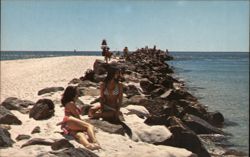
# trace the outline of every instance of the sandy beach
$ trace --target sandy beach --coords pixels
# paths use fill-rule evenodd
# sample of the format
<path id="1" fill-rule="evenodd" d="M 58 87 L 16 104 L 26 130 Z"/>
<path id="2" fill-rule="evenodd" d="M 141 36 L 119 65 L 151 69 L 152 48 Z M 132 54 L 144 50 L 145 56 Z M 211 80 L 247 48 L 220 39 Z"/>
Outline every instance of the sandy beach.
<path id="1" fill-rule="evenodd" d="M 39 154 L 51 151 L 51 147 L 40 145 L 32 145 L 21 149 L 20 146 L 29 140 L 16 141 L 15 138 L 20 134 L 24 134 L 29 135 L 33 138 L 40 138 L 52 140 L 65 138 L 56 131 L 61 131 L 59 126 L 54 125 L 58 122 L 62 120 L 64 114 L 63 110 L 60 106 L 60 100 L 62 92 L 57 92 L 54 94 L 50 94 L 39 96 L 38 97 L 37 92 L 42 89 L 48 87 L 67 87 L 69 81 L 75 78 L 81 77 L 88 68 L 92 69 L 94 61 L 97 59 L 103 59 L 102 57 L 92 56 L 83 56 L 81 57 L 60 57 L 52 58 L 32 59 L 8 61 L 1 61 L 1 95 L 0 103 L 9 97 L 15 97 L 22 99 L 30 100 L 35 102 L 41 98 L 50 98 L 55 104 L 55 115 L 48 120 L 37 121 L 29 118 L 28 114 L 22 114 L 17 111 L 10 111 L 15 115 L 24 123 L 21 125 L 11 125 L 11 129 L 8 131 L 11 133 L 11 137 L 15 142 L 12 147 L 0 149 L 0 157 L 7 157 L 36 156 Z M 128 138 L 129 137 L 115 134 L 110 134 L 99 129 L 98 128 L 96 134 L 103 149 L 99 151 L 92 151 L 96 154 L 102 157 L 113 157 L 117 156 L 121 157 L 126 156 L 142 156 L 155 157 L 159 156 L 184 157 L 191 156 L 193 153 L 184 149 L 167 146 L 157 146 L 143 141 L 136 142 Z M 149 126 L 143 123 L 143 120 L 136 116 L 132 115 L 127 115 L 125 118 L 129 123 L 132 129 L 134 128 L 137 132 L 137 135 L 144 134 L 148 136 L 154 129 L 164 131 L 161 133 L 167 136 L 171 136 L 171 134 L 165 126 Z M 97 97 L 91 96 L 84 96 L 79 98 L 85 103 L 88 103 Z M 31 134 L 31 131 L 37 126 L 41 127 L 41 132 L 36 134 Z M 73 139 L 69 141 L 76 147 L 83 147 Z M 126 112 L 125 107 L 122 111 Z"/>
<path id="2" fill-rule="evenodd" d="M 39 97 L 36 93 L 40 90 L 47 87 L 52 87 L 59 86 L 66 87 L 69 81 L 74 78 L 78 78 L 83 75 L 86 70 L 93 68 L 93 64 L 96 59 L 102 59 L 102 57 L 92 56 L 83 56 L 79 57 L 60 57 L 52 58 L 32 59 L 9 61 L 1 61 L 1 92 L 0 103 L 6 98 L 11 96 L 16 97 L 22 99 L 27 99 L 32 101 L 36 101 Z"/>

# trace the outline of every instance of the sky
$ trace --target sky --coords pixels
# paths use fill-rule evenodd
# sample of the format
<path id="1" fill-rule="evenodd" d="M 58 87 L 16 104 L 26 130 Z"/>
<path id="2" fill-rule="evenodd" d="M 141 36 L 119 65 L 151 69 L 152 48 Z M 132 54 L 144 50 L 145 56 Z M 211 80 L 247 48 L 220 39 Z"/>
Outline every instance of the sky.
<path id="1" fill-rule="evenodd" d="M 121 50 L 126 46 L 131 50 L 147 46 L 152 48 L 155 44 L 160 49 L 172 51 L 231 51 L 235 52 L 242 51 L 249 52 L 249 1 L 225 0 L 211 0 L 213 1 L 197 0 L 178 1 L 172 0 L 168 1 L 160 0 L 133 0 L 67 0 L 1 0 L 1 50 L 11 50 L 56 51 L 71 51 L 75 49 L 79 51 L 100 50 L 101 40 L 106 39 L 110 49 L 114 51 Z"/>

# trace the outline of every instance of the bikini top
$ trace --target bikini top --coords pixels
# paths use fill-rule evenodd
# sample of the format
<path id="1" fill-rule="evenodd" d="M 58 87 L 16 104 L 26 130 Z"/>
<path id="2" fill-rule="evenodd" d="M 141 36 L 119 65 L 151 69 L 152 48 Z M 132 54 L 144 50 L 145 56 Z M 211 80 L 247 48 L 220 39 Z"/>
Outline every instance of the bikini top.
<path id="1" fill-rule="evenodd" d="M 72 116 L 72 112 L 66 108 L 64 110 L 65 116 Z M 81 115 L 80 114 L 81 110 L 80 109 L 76 107 L 75 109 L 76 109 L 77 114 Z"/>
<path id="2" fill-rule="evenodd" d="M 118 84 L 116 84 L 114 90 L 113 89 L 112 95 L 117 96 L 119 93 L 119 89 Z M 105 96 L 109 96 L 110 94 L 107 88 L 105 88 L 104 93 Z"/>

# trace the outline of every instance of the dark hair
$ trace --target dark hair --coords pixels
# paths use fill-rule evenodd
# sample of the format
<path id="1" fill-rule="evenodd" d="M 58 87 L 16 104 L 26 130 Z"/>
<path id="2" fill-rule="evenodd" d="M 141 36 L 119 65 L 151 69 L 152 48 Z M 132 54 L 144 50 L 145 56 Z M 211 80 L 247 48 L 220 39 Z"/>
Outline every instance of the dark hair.
<path id="1" fill-rule="evenodd" d="M 75 97 L 77 94 L 77 87 L 72 86 L 68 86 L 65 90 L 64 92 L 61 100 L 62 106 L 65 106 L 68 102 L 73 101 Z"/>
<path id="2" fill-rule="evenodd" d="M 107 86 L 108 82 L 112 80 L 114 77 L 117 71 L 118 73 L 119 71 L 119 69 L 113 66 L 109 66 L 108 68 L 107 66 L 107 75 L 105 79 L 104 80 L 104 85 Z M 115 80 L 116 83 L 118 83 L 118 80 Z"/>
<path id="3" fill-rule="evenodd" d="M 106 39 L 104 39 L 103 38 L 101 46 L 102 45 L 107 45 Z"/>

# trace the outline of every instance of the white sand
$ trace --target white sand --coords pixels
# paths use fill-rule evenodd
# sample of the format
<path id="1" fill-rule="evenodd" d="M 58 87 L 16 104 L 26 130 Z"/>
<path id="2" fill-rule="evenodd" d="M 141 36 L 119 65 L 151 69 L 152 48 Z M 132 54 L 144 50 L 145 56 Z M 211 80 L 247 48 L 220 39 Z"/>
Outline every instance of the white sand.
<path id="1" fill-rule="evenodd" d="M 35 59 L 31 59 L 11 61 L 1 61 L 1 92 L 0 103 L 6 98 L 12 96 L 17 97 L 21 99 L 37 100 L 38 96 L 37 97 L 37 92 L 42 89 L 48 87 L 62 86 L 63 87 L 67 86 L 67 83 L 74 78 L 78 78 L 84 75 L 85 71 L 90 68 L 93 69 L 93 64 L 96 59 L 103 59 L 103 57 L 91 56 L 79 56 L 75 57 L 62 57 Z"/>
<path id="2" fill-rule="evenodd" d="M 61 131 L 60 127 L 55 125 L 57 122 L 61 121 L 64 115 L 63 108 L 60 108 L 60 96 L 62 92 L 58 92 L 52 95 L 38 96 L 37 93 L 40 89 L 47 87 L 52 87 L 59 86 L 66 87 L 69 81 L 74 78 L 78 78 L 83 75 L 86 69 L 93 68 L 93 64 L 96 59 L 103 59 L 103 57 L 84 56 L 82 57 L 62 57 L 52 58 L 34 59 L 10 61 L 1 61 L 1 92 L 0 103 L 7 97 L 17 97 L 17 98 L 30 100 L 36 102 L 39 98 L 46 97 L 53 100 L 55 103 L 55 116 L 54 116 L 48 120 L 41 121 L 37 121 L 33 119 L 29 119 L 29 116 L 22 114 L 17 111 L 11 111 L 24 123 L 21 125 L 12 125 L 9 131 L 11 133 L 11 137 L 16 143 L 11 147 L 4 149 L 0 149 L 0 157 L 16 157 L 29 156 L 33 157 L 41 153 L 51 151 L 50 146 L 36 145 L 26 147 L 21 149 L 20 146 L 28 140 L 15 141 L 15 138 L 20 134 L 24 134 L 29 135 L 33 138 L 37 137 L 50 140 L 63 138 L 63 136 L 54 132 Z M 135 142 L 124 136 L 106 133 L 98 129 L 97 137 L 103 149 L 103 150 L 93 152 L 102 157 L 117 157 L 115 156 L 123 157 L 127 156 L 134 157 L 141 156 L 156 157 L 160 156 L 167 157 L 186 157 L 191 155 L 191 153 L 185 149 L 183 149 L 165 146 L 157 146 L 143 142 Z M 136 116 L 127 117 L 130 121 L 131 126 L 135 125 L 135 123 L 144 122 Z M 94 99 L 94 97 L 88 96 L 80 97 L 80 99 L 87 103 Z M 41 133 L 31 134 L 31 132 L 35 126 L 41 126 Z M 74 147 L 83 147 L 72 139 L 70 142 L 76 146 Z"/>

